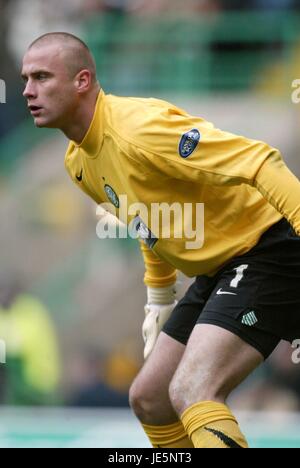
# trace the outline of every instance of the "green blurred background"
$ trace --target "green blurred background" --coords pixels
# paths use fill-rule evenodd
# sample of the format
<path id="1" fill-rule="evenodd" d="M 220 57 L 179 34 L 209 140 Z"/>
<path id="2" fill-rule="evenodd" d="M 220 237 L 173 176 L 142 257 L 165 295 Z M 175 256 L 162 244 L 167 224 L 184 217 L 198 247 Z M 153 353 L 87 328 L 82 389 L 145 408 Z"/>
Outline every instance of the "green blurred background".
<path id="1" fill-rule="evenodd" d="M 291 169 L 300 177 L 299 148 L 300 104 L 292 103 L 293 81 L 300 78 L 300 2 L 291 0 L 128 0 L 51 0 L 0 0 L 0 79 L 5 80 L 7 89 L 6 104 L 0 104 L 0 178 L 1 254 L 0 291 L 11 296 L 11 307 L 0 309 L 0 338 L 7 344 L 7 364 L 0 365 L 1 399 L 2 405 L 37 406 L 126 407 L 129 385 L 141 366 L 143 345 L 141 335 L 145 297 L 143 282 L 143 265 L 137 244 L 131 240 L 99 240 L 96 235 L 96 206 L 73 186 L 64 169 L 64 155 L 67 143 L 63 135 L 53 131 L 35 129 L 26 109 L 20 77 L 21 60 L 27 46 L 41 34 L 53 31 L 67 31 L 78 35 L 87 42 L 96 57 L 99 79 L 106 93 L 167 99 L 223 129 L 265 141 L 279 148 Z M 283 343 L 271 359 L 232 398 L 232 405 L 239 410 L 300 411 L 300 380 L 298 366 L 291 363 L 291 347 Z M 179 291 L 182 296 L 191 281 L 181 275 Z"/>

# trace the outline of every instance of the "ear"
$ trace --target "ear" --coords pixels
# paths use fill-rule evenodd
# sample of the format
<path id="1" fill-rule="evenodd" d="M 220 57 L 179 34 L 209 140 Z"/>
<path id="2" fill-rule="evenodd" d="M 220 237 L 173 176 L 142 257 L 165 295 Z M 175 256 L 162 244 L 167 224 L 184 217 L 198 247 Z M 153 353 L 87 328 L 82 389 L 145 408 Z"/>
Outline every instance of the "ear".
<path id="1" fill-rule="evenodd" d="M 79 72 L 75 78 L 75 85 L 76 89 L 79 94 L 82 94 L 86 92 L 91 88 L 92 80 L 91 72 L 89 70 L 85 69 Z"/>

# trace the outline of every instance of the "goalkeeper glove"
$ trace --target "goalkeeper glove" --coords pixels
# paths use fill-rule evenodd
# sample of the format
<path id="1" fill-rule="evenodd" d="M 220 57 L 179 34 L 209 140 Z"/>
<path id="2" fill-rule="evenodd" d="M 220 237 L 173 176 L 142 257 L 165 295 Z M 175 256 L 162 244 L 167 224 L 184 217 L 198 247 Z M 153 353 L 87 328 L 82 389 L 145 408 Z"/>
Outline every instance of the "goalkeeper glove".
<path id="1" fill-rule="evenodd" d="M 144 358 L 147 359 L 151 353 L 153 349 L 159 334 L 165 324 L 171 315 L 173 310 L 177 304 L 175 297 L 176 292 L 175 285 L 161 288 L 154 288 L 148 287 L 147 290 L 148 301 L 145 307 L 145 313 L 146 317 L 143 326 L 143 336 L 145 344 L 144 353 Z"/>

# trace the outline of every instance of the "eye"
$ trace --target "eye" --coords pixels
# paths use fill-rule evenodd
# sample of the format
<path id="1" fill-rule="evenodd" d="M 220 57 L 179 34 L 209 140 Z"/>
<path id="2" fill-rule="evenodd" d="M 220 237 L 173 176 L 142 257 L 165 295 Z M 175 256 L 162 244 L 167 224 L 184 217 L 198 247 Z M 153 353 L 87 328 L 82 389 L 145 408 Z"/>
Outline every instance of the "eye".
<path id="1" fill-rule="evenodd" d="M 38 79 L 36 80 L 42 81 L 46 80 L 47 77 L 46 74 L 42 73 L 39 73 L 36 78 Z"/>

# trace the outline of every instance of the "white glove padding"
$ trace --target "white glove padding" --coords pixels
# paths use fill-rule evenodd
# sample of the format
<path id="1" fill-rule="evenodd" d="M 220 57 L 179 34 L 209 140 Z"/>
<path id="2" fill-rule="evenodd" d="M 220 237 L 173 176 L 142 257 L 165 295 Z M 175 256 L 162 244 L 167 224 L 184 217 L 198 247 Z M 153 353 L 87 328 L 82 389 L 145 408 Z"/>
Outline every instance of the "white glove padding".
<path id="1" fill-rule="evenodd" d="M 145 344 L 144 352 L 144 356 L 145 360 L 148 358 L 152 351 L 157 340 L 158 336 L 164 325 L 167 321 L 171 315 L 171 314 L 177 303 L 175 300 L 174 303 L 165 305 L 149 304 L 145 305 L 145 311 L 146 317 L 143 326 L 143 336 Z"/>

